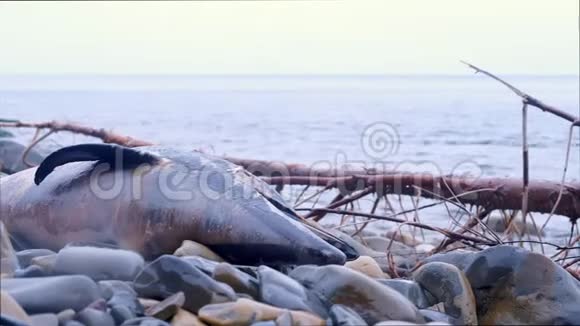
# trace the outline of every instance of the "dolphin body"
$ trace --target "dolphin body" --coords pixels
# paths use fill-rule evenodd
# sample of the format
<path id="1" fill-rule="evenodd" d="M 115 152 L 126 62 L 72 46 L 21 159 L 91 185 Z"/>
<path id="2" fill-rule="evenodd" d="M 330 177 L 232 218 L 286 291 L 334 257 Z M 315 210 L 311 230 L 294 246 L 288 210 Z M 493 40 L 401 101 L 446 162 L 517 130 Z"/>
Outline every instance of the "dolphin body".
<path id="1" fill-rule="evenodd" d="M 106 144 L 83 144 L 63 148 L 51 154 L 38 166 L 0 179 L 0 216 L 11 235 L 22 247 L 58 250 L 71 242 L 89 242 L 113 244 L 122 248 L 134 250 L 151 259 L 163 254 L 172 253 L 185 239 L 204 244 L 230 262 L 244 264 L 343 264 L 347 256 L 352 259 L 357 255 L 354 249 L 339 239 L 303 220 L 287 205 L 278 193 L 243 168 L 225 160 L 195 151 L 186 151 L 157 146 L 132 148 Z"/>

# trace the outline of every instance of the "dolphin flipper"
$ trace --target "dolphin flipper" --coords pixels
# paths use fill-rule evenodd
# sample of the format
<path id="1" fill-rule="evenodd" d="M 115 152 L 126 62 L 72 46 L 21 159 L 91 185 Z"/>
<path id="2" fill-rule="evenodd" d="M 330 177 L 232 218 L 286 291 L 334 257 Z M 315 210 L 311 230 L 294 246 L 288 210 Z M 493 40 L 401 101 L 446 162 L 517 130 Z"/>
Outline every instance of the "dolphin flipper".
<path id="1" fill-rule="evenodd" d="M 80 145 L 75 145 L 62 148 L 52 153 L 45 158 L 39 166 L 35 174 L 34 183 L 38 185 L 57 167 L 71 162 L 84 161 L 98 161 L 107 163 L 118 168 L 132 168 L 144 163 L 155 164 L 162 159 L 152 154 L 134 149 L 111 144 L 82 144 Z"/>

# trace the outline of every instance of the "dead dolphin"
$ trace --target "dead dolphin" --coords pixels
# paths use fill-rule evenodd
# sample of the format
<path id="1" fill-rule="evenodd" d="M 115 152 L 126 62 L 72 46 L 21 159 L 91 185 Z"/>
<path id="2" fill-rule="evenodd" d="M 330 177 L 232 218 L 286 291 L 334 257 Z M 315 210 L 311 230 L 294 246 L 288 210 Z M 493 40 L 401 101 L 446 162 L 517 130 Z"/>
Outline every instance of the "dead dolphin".
<path id="1" fill-rule="evenodd" d="M 120 247 L 137 251 L 149 258 L 172 252 L 186 239 L 204 244 L 231 262 L 247 264 L 271 263 L 298 264 L 343 264 L 346 256 L 354 257 L 357 253 L 349 245 L 326 232 L 305 222 L 266 184 L 242 168 L 222 159 L 194 151 L 183 151 L 162 147 L 127 148 L 109 144 L 82 144 L 63 148 L 49 155 L 38 168 L 33 168 L 0 179 L 0 215 L 11 235 L 28 246 L 58 250 L 70 242 L 81 241 L 112 243 Z"/>

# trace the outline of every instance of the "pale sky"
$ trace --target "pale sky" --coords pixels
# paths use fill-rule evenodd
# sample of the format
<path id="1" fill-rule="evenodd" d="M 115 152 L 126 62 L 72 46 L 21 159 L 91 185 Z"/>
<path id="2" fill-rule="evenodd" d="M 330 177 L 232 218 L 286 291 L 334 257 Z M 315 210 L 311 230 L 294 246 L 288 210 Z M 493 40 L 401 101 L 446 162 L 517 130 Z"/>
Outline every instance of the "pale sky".
<path id="1" fill-rule="evenodd" d="M 503 74 L 579 74 L 579 0 L 439 0 L 435 1 L 405 0 L 308 0 L 294 1 L 84 2 L 0 2 L 0 74 L 160 74 L 465 74 L 467 69 L 457 61 L 463 59 Z"/>

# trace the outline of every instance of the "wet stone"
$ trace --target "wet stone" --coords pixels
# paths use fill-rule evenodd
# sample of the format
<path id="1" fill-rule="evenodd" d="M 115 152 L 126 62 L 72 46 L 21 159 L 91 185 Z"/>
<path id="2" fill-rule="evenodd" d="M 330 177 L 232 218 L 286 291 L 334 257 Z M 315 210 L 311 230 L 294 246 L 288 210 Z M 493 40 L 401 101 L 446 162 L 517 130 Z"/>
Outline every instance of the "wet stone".
<path id="1" fill-rule="evenodd" d="M 480 324 L 580 324 L 580 282 L 561 267 L 539 253 L 534 253 L 518 247 L 504 245 L 487 249 L 473 255 L 473 259 L 470 265 L 466 267 L 465 273 L 473 289 L 478 305 L 478 312 Z"/>
<path id="2" fill-rule="evenodd" d="M 69 320 L 71 321 L 67 321 L 64 325 L 65 326 L 85 326 L 85 325 L 75 320 Z"/>
<path id="3" fill-rule="evenodd" d="M 424 317 L 427 322 L 438 322 L 451 325 L 457 322 L 455 319 L 448 315 L 444 313 L 433 310 L 427 309 L 421 309 L 420 312 Z"/>
<path id="4" fill-rule="evenodd" d="M 344 266 L 351 269 L 362 273 L 370 277 L 375 278 L 385 278 L 385 275 L 376 261 L 372 258 L 368 256 L 361 256 L 355 260 L 347 262 Z"/>
<path id="5" fill-rule="evenodd" d="M 137 318 L 125 321 L 121 326 L 171 326 L 170 324 L 162 320 L 157 319 L 152 317 L 139 317 L 141 318 Z"/>
<path id="6" fill-rule="evenodd" d="M 427 308 L 433 305 L 434 298 L 424 291 L 418 283 L 410 280 L 398 279 L 377 279 L 380 283 L 389 287 L 395 290 L 403 295 L 417 307 L 421 309 Z"/>
<path id="7" fill-rule="evenodd" d="M 105 281 L 100 281 L 98 284 L 102 295 L 107 301 L 107 305 L 110 307 L 123 306 L 130 310 L 131 315 L 134 317 L 139 315 L 143 315 L 144 309 L 137 297 L 137 294 L 129 282 L 113 280 L 109 280 Z"/>
<path id="8" fill-rule="evenodd" d="M 57 326 L 59 325 L 59 321 L 56 314 L 44 313 L 46 314 L 41 314 L 31 315 L 30 318 L 30 324 L 33 326 Z"/>
<path id="9" fill-rule="evenodd" d="M 205 324 L 199 320 L 199 318 L 195 315 L 188 311 L 180 308 L 176 315 L 172 318 L 171 323 L 172 326 L 205 326 Z"/>
<path id="10" fill-rule="evenodd" d="M 204 258 L 212 261 L 219 262 L 224 262 L 223 258 L 222 258 L 207 247 L 199 243 L 189 240 L 184 240 L 180 247 L 175 251 L 173 255 L 180 257 L 187 256 L 196 256 Z"/>
<path id="11" fill-rule="evenodd" d="M 218 304 L 213 304 L 205 306 L 200 310 L 198 315 L 200 319 L 210 325 L 223 326 L 249 325 L 255 322 L 274 320 L 289 310 L 279 308 L 247 299 L 238 299 L 238 301 Z M 319 317 L 310 313 L 299 311 L 290 311 L 294 325 L 307 325 L 312 326 L 321 325 L 325 325 L 325 321 Z"/>
<path id="12" fill-rule="evenodd" d="M 322 303 L 316 299 L 313 295 L 309 295 L 304 287 L 300 283 L 284 274 L 266 266 L 259 266 L 258 273 L 260 285 L 260 293 L 259 295 L 260 301 L 273 306 L 293 310 L 298 310 L 311 312 L 326 318 L 327 312 Z"/>
<path id="13" fill-rule="evenodd" d="M 182 290 L 186 297 L 184 308 L 195 313 L 202 307 L 213 302 L 222 302 L 235 300 L 236 296 L 232 288 L 226 284 L 214 280 L 206 274 L 191 264 L 177 257 L 170 255 L 165 255 L 160 257 L 145 267 L 143 271 L 138 275 L 134 281 L 134 287 L 138 294 L 143 297 L 158 299 L 164 299 Z"/>
<path id="14" fill-rule="evenodd" d="M 115 326 L 115 323 L 112 317 L 107 313 L 103 311 L 91 308 L 86 308 L 80 312 L 76 315 L 75 320 L 76 320 L 87 326 Z"/>
<path id="15" fill-rule="evenodd" d="M 14 137 L 14 135 L 9 131 L 5 129 L 0 129 L 0 137 L 7 138 Z"/>
<path id="16" fill-rule="evenodd" d="M 456 319 L 458 324 L 469 325 L 477 325 L 477 318 L 475 298 L 469 282 L 462 271 L 455 266 L 447 263 L 439 262 L 432 262 L 422 266 L 413 273 L 413 278 L 426 290 L 438 300 L 432 303 L 443 302 L 446 313 Z"/>
<path id="17" fill-rule="evenodd" d="M 183 292 L 177 292 L 158 303 L 150 307 L 145 310 L 145 315 L 157 318 L 163 320 L 168 320 L 174 316 L 179 310 L 185 302 L 185 296 Z"/>
<path id="18" fill-rule="evenodd" d="M 107 302 L 102 298 L 100 298 L 89 304 L 86 308 L 89 308 L 102 311 L 106 311 L 107 309 Z"/>
<path id="19" fill-rule="evenodd" d="M 38 256 L 31 259 L 31 265 L 29 266 L 37 266 L 41 268 L 47 276 L 53 274 L 57 256 L 56 254 L 49 254 L 51 255 Z"/>
<path id="20" fill-rule="evenodd" d="M 353 325 L 360 326 L 366 326 L 367 324 L 358 313 L 351 309 L 346 306 L 338 304 L 336 304 L 331 307 L 329 315 L 330 324 L 334 326 L 349 326 Z"/>
<path id="21" fill-rule="evenodd" d="M 51 276 L 48 272 L 41 267 L 35 265 L 31 265 L 23 269 L 19 269 L 14 273 L 14 277 L 17 278 L 25 278 L 42 277 Z"/>
<path id="22" fill-rule="evenodd" d="M 78 274 L 85 275 L 97 281 L 102 280 L 122 280 L 129 281 L 134 279 L 144 266 L 144 260 L 140 255 L 134 252 L 126 250 L 81 246 L 67 246 L 59 251 L 57 255 L 54 267 L 54 273 L 59 275 L 68 274 Z"/>
<path id="23" fill-rule="evenodd" d="M 4 223 L 0 220 L 0 278 L 9 277 L 13 277 L 14 273 L 19 267 L 17 258 L 14 249 L 10 240 L 10 236 L 8 232 L 5 227 Z"/>
<path id="24" fill-rule="evenodd" d="M 286 311 L 276 318 L 275 322 L 277 326 L 293 326 L 299 323 L 295 322 L 293 316 L 290 311 Z"/>
<path id="25" fill-rule="evenodd" d="M 69 308 L 77 311 L 81 310 L 91 303 L 100 298 L 100 293 L 97 284 L 86 276 L 76 275 L 58 276 L 36 278 L 4 279 L 0 285 L 2 289 L 6 291 L 29 313 L 35 314 L 44 313 L 56 313 Z"/>
<path id="26" fill-rule="evenodd" d="M 333 304 L 342 304 L 354 310 L 369 324 L 374 324 L 383 320 L 404 320 L 414 322 L 422 322 L 423 320 L 417 309 L 411 302 L 398 292 L 363 274 L 344 267 L 335 265 L 321 266 L 309 266 L 305 265 L 297 268 L 290 273 L 291 277 L 297 280 L 306 288 L 312 291 L 329 306 Z"/>
<path id="27" fill-rule="evenodd" d="M 70 320 L 73 320 L 76 314 L 77 313 L 73 310 L 71 309 L 66 309 L 56 314 L 58 321 L 59 325 L 63 324 Z"/>
<path id="28" fill-rule="evenodd" d="M 255 278 L 239 270 L 233 266 L 227 263 L 219 263 L 214 269 L 212 276 L 214 280 L 227 284 L 237 293 L 243 293 L 248 295 L 253 298 L 258 298 L 258 280 Z"/>
<path id="29" fill-rule="evenodd" d="M 206 274 L 210 276 L 213 275 L 213 274 L 215 267 L 220 263 L 213 261 L 200 257 L 190 256 L 186 256 L 181 258 L 183 262 L 184 261 L 188 263 Z"/>
<path id="30" fill-rule="evenodd" d="M 22 156 L 28 147 L 9 138 L 2 137 L 0 140 L 0 169 L 8 174 L 12 174 L 29 168 L 30 167 L 23 162 Z M 34 149 L 30 149 L 26 158 L 28 162 L 34 165 L 39 165 L 43 159 L 43 155 Z"/>
<path id="31" fill-rule="evenodd" d="M 263 321 L 252 323 L 251 326 L 281 326 L 277 324 L 276 321 L 271 321 L 271 320 L 269 321 Z"/>
<path id="32" fill-rule="evenodd" d="M 3 290 L 0 290 L 0 313 L 5 316 L 7 316 L 15 320 L 25 323 L 29 323 L 29 316 L 10 294 Z"/>
<path id="33" fill-rule="evenodd" d="M 43 256 L 53 255 L 57 254 L 53 251 L 48 249 L 26 249 L 28 250 L 23 250 L 16 253 L 17 258 L 21 268 L 25 268 L 29 266 L 32 262 L 32 259 L 36 257 Z"/>
<path id="34" fill-rule="evenodd" d="M 0 325 L 5 326 L 30 326 L 29 322 L 28 324 L 21 321 L 15 319 L 9 316 L 0 313 Z"/>
<path id="35" fill-rule="evenodd" d="M 110 314 L 113 319 L 114 320 L 116 325 L 119 325 L 126 321 L 137 317 L 137 316 L 129 307 L 122 305 L 113 305 L 110 309 Z"/>

